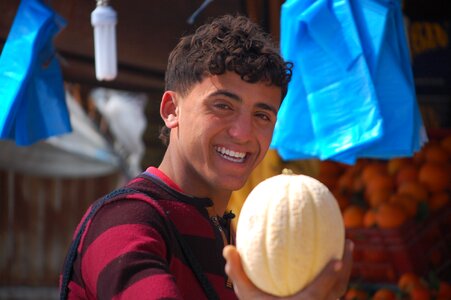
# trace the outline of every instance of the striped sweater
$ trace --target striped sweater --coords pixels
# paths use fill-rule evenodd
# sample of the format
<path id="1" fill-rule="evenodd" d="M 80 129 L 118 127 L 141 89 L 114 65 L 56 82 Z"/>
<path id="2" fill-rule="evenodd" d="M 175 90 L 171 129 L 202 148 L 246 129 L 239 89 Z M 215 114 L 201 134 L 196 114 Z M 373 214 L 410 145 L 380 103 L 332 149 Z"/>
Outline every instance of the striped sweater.
<path id="1" fill-rule="evenodd" d="M 77 250 L 77 255 L 73 264 L 68 289 L 68 299 L 207 299 L 199 282 L 188 265 L 167 218 L 171 220 L 184 240 L 190 248 L 220 299 L 237 299 L 224 272 L 225 261 L 222 256 L 222 250 L 224 246 L 224 237 L 229 235 L 230 222 L 222 218 L 210 217 L 209 212 L 213 204 L 211 200 L 192 197 L 182 193 L 172 181 L 155 168 L 149 168 L 146 172 L 128 183 L 127 187 L 140 192 L 130 192 L 113 198 L 101 207 L 88 222 Z M 159 177 L 157 182 L 150 180 L 150 176 Z M 153 199 L 141 192 L 146 192 L 154 195 Z M 86 218 L 92 206 L 81 220 Z M 76 232 L 80 229 L 81 221 Z"/>

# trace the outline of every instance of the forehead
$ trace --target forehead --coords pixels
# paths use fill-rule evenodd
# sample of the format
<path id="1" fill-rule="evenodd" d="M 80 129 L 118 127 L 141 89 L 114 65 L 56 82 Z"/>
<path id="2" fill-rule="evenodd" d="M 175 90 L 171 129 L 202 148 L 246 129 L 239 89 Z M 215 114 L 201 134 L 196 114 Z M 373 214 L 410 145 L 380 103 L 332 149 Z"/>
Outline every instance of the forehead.
<path id="1" fill-rule="evenodd" d="M 210 95 L 220 95 L 242 101 L 251 102 L 265 102 L 270 103 L 279 108 L 282 98 L 282 92 L 281 87 L 269 84 L 265 81 L 262 81 L 254 83 L 250 83 L 243 80 L 241 78 L 238 74 L 232 72 L 228 72 L 221 75 L 206 76 L 197 86 L 193 87 L 193 92 L 201 92 L 206 98 Z"/>

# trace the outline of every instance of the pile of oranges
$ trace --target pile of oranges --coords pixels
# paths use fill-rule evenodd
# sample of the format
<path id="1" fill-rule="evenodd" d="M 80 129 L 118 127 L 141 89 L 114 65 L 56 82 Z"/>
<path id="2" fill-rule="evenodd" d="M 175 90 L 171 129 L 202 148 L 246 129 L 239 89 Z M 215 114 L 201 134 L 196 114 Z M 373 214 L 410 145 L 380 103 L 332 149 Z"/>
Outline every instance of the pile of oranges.
<path id="1" fill-rule="evenodd" d="M 412 157 L 398 158 L 393 158 L 389 160 L 361 159 L 351 166 L 331 161 L 320 161 L 318 179 L 331 189 L 341 208 L 346 228 L 362 228 L 366 227 L 393 228 L 398 228 L 410 219 L 439 211 L 451 203 L 451 135 L 442 139 L 430 141 Z"/>
<path id="2" fill-rule="evenodd" d="M 431 140 L 411 157 L 395 158 L 388 160 L 360 159 L 353 165 L 347 165 L 331 161 L 320 161 L 318 177 L 333 193 L 341 209 L 348 239 L 349 237 L 355 241 L 353 278 L 370 282 L 394 283 L 401 274 L 412 270 L 422 275 L 432 270 L 449 273 L 451 269 L 450 248 L 451 235 L 449 231 L 451 224 L 451 135 L 440 139 Z M 380 294 L 390 294 L 387 290 Z M 386 299 L 379 296 L 373 299 Z"/>
<path id="3" fill-rule="evenodd" d="M 382 286 L 372 289 L 356 286 L 350 287 L 343 298 L 345 300 L 423 300 L 451 300 L 451 286 L 448 282 L 435 278 L 431 280 L 426 280 L 412 272 L 406 272 L 401 275 L 395 286 Z"/>

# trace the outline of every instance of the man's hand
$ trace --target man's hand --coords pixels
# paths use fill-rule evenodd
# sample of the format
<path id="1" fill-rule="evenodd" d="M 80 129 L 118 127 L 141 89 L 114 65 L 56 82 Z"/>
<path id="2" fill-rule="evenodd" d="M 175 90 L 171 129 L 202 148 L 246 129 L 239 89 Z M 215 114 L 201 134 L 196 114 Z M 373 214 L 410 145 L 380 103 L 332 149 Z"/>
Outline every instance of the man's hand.
<path id="1" fill-rule="evenodd" d="M 230 245 L 226 246 L 223 251 L 223 255 L 226 261 L 225 271 L 234 284 L 234 290 L 239 299 L 282 299 L 293 300 L 297 299 L 308 300 L 335 300 L 341 297 L 346 291 L 352 268 L 352 258 L 353 244 L 350 240 L 346 240 L 344 254 L 342 260 L 334 260 L 330 261 L 316 278 L 305 288 L 292 296 L 281 298 L 267 294 L 256 287 L 246 275 L 242 267 L 240 256 L 236 248 Z"/>

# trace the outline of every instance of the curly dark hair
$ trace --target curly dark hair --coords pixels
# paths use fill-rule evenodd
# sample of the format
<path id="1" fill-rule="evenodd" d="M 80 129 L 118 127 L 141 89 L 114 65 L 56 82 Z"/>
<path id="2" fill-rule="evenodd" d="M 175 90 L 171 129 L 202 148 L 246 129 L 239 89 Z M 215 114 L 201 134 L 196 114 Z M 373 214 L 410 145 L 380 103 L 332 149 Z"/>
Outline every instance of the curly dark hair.
<path id="1" fill-rule="evenodd" d="M 242 80 L 251 83 L 263 81 L 269 84 L 281 87 L 282 94 L 281 99 L 285 96 L 292 72 L 292 64 L 284 61 L 271 37 L 260 27 L 246 17 L 239 15 L 226 15 L 215 19 L 210 23 L 200 26 L 194 33 L 181 38 L 169 57 L 165 78 L 165 89 L 175 91 L 183 95 L 188 94 L 193 85 L 202 81 L 206 76 L 223 74 L 228 71 L 232 71 L 241 76 Z M 159 137 L 167 145 L 169 133 L 168 128 L 163 127 Z"/>

